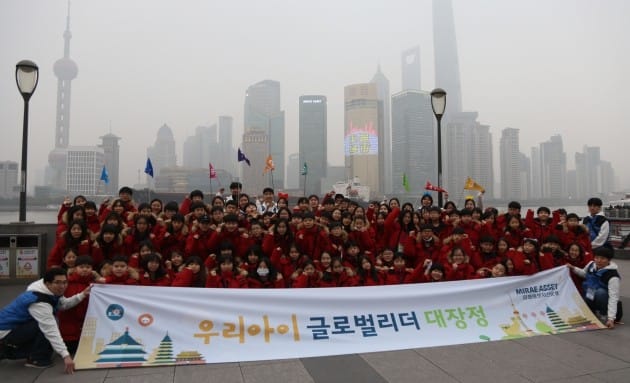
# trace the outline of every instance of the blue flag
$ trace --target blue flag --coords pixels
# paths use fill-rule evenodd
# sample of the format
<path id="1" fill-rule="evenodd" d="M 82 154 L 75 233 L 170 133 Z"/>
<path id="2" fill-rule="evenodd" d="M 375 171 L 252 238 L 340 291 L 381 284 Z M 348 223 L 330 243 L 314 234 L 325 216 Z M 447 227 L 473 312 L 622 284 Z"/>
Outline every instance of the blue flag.
<path id="1" fill-rule="evenodd" d="M 238 162 L 245 161 L 249 167 L 250 166 L 251 166 L 250 160 L 249 160 L 241 150 L 242 149 L 238 148 Z"/>
<path id="2" fill-rule="evenodd" d="M 151 162 L 150 158 L 147 158 L 147 160 L 144 172 L 148 175 L 152 177 L 154 177 L 153 167 Z"/>
<path id="3" fill-rule="evenodd" d="M 108 172 L 105 165 L 104 165 L 102 169 L 101 176 L 100 175 L 100 180 L 101 180 L 106 184 L 110 183 L 109 182 L 109 177 Z"/>

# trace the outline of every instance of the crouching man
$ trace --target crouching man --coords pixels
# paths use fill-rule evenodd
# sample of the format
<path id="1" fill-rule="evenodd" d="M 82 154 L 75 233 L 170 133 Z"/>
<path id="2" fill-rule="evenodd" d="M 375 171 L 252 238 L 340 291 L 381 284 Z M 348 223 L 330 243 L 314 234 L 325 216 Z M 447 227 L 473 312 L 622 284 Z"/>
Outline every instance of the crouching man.
<path id="1" fill-rule="evenodd" d="M 66 270 L 59 268 L 52 268 L 45 272 L 44 278 L 30 284 L 25 292 L 20 295 L 12 302 L 0 311 L 0 359 L 21 359 L 26 358 L 26 367 L 45 368 L 53 366 L 52 357 L 53 350 L 63 358 L 66 372 L 70 374 L 74 373 L 74 363 L 61 336 L 55 316 L 56 312 L 74 307 L 89 295 L 91 286 L 69 298 L 64 297 L 64 293 L 68 285 Z"/>
<path id="2" fill-rule="evenodd" d="M 608 328 L 614 328 L 615 321 L 619 321 L 622 315 L 621 306 L 619 299 L 620 295 L 620 277 L 617 264 L 611 261 L 615 252 L 611 248 L 605 247 L 598 247 L 593 250 L 594 260 L 587 264 L 583 269 L 570 265 L 568 265 L 574 273 L 584 279 L 583 286 L 583 297 L 588 306 Z"/>

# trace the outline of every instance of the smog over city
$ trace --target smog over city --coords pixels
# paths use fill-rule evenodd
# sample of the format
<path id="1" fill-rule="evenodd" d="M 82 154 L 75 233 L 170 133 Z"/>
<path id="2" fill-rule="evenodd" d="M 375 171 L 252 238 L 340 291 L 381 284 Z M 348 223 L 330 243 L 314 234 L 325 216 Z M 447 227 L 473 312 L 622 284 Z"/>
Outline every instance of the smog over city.
<path id="1" fill-rule="evenodd" d="M 15 69 L 19 60 L 30 59 L 39 66 L 39 83 L 29 103 L 28 188 L 47 185 L 46 172 L 56 140 L 59 76 L 68 76 L 66 91 L 68 145 L 97 147 L 108 132 L 120 137 L 119 186 L 147 183 L 145 169 L 148 153 L 164 124 L 171 130 L 175 144 L 175 165 L 182 167 L 187 160 L 185 146 L 201 127 L 221 126 L 220 116 L 230 116 L 232 152 L 212 152 L 204 157 L 207 178 L 207 164 L 231 162 L 232 176 L 244 178 L 243 163 L 237 163 L 237 147 L 250 157 L 242 134 L 257 123 L 247 121 L 246 90 L 268 79 L 278 92 L 284 132 L 284 151 L 274 151 L 275 182 L 285 182 L 279 189 L 299 188 L 298 173 L 308 159 L 304 153 L 294 158 L 292 171 L 289 157 L 300 152 L 300 96 L 325 95 L 325 155 L 330 166 L 349 168 L 347 157 L 356 155 L 349 138 L 355 126 L 376 132 L 384 126 L 376 119 L 373 126 L 352 120 L 348 105 L 350 85 L 372 83 L 379 73 L 389 81 L 389 90 L 384 99 L 390 114 L 382 118 L 391 126 L 391 142 L 396 143 L 396 103 L 403 89 L 403 52 L 419 47 L 417 83 L 431 111 L 429 92 L 435 88 L 447 89 L 445 122 L 456 120 L 456 112 L 476 112 L 465 116 L 476 126 L 488 126 L 493 171 L 488 186 L 498 198 L 501 194 L 501 144 L 507 128 L 518 129 L 518 150 L 531 161 L 530 168 L 538 165 L 531 153 L 554 153 L 564 165 L 565 191 L 570 195 L 582 160 L 599 147 L 597 177 L 613 179 L 593 187 L 599 192 L 621 192 L 630 189 L 630 173 L 625 171 L 630 106 L 630 29 L 627 22 L 630 3 L 624 0 L 591 1 L 587 0 L 386 0 L 322 0 L 313 2 L 282 0 L 207 1 L 125 0 L 9 0 L 0 2 L 0 121 L 5 138 L 0 141 L 0 160 L 20 163 L 24 102 L 16 86 Z M 381 170 L 381 183 L 401 184 L 400 173 L 418 185 L 424 184 L 431 175 L 414 180 L 414 171 Z M 381 137 L 364 150 L 358 154 L 377 155 L 389 139 Z M 444 74 L 446 80 L 436 80 L 441 69 L 454 66 L 455 70 Z M 445 9 L 446 18 L 435 21 L 436 7 Z M 309 165 L 308 177 L 318 178 L 316 165 Z M 452 90 L 457 71 L 461 92 Z M 263 170 L 265 163 L 251 163 Z M 447 50 L 442 61 L 435 57 Z M 393 161 L 378 157 L 377 163 Z M 432 130 L 436 119 L 430 113 Z M 528 179 L 537 179 L 532 169 Z M 446 21 L 444 28 L 434 23 Z"/>

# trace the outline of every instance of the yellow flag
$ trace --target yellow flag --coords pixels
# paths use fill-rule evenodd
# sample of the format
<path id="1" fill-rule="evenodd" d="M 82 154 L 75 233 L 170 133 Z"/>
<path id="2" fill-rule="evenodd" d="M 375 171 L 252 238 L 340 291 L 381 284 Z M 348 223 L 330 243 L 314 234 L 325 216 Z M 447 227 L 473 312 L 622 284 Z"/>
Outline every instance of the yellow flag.
<path id="1" fill-rule="evenodd" d="M 468 177 L 465 183 L 464 188 L 464 189 L 469 190 L 474 190 L 479 191 L 483 193 L 485 192 L 485 188 L 480 185 L 473 180 L 472 178 Z"/>

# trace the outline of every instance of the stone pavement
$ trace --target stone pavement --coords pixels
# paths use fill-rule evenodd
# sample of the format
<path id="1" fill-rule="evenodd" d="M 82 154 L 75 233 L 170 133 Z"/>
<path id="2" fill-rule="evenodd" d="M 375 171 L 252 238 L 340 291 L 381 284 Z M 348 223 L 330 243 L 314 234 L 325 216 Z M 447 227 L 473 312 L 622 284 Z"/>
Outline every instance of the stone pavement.
<path id="1" fill-rule="evenodd" d="M 23 367 L 23 361 L 12 361 L 4 360 L 0 362 L 0 378 L 3 383 L 92 382 L 114 383 L 165 382 L 277 383 L 286 382 L 311 382 L 315 383 L 358 382 L 380 383 L 391 382 L 494 382 L 550 382 L 592 383 L 601 382 L 630 382 L 630 324 L 619 325 L 613 330 L 604 330 L 548 336 L 539 336 L 525 339 L 375 353 L 287 360 L 190 366 L 140 368 L 78 371 L 72 376 L 63 374 L 63 365 L 60 359 L 56 359 L 56 365 L 46 370 L 39 370 Z M 628 312 L 630 305 L 630 260 L 618 260 L 622 279 L 622 299 Z M 0 306 L 4 306 L 23 290 L 25 286 L 0 286 Z"/>

